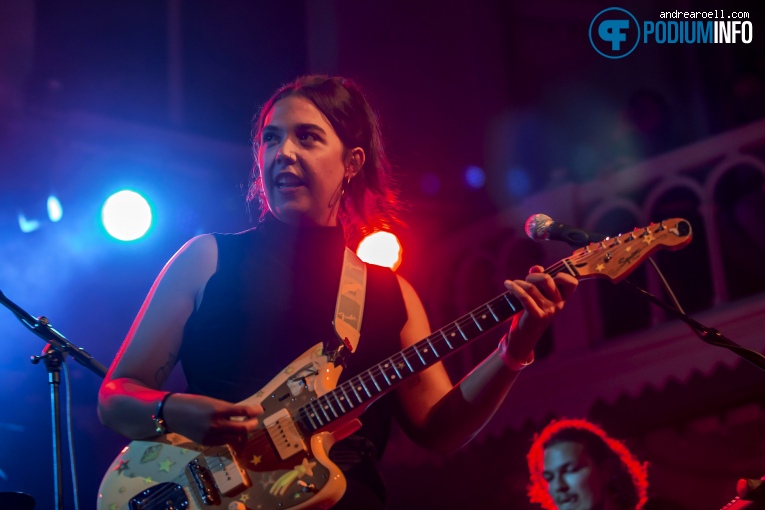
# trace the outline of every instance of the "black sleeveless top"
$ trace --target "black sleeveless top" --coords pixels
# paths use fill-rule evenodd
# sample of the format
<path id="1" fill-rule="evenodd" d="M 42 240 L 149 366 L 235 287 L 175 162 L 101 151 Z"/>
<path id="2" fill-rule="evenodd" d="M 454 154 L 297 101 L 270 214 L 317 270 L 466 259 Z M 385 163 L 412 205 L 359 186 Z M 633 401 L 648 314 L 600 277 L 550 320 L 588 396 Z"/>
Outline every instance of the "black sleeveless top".
<path id="1" fill-rule="evenodd" d="M 268 215 L 256 228 L 236 234 L 214 234 L 218 247 L 218 267 L 207 283 L 201 305 L 194 311 L 186 324 L 179 358 L 191 393 L 201 394 L 237 403 L 261 389 L 292 361 L 319 342 L 336 339 L 333 320 L 345 245 L 341 227 L 296 227 L 285 224 Z M 348 357 L 348 363 L 341 376 L 341 382 L 400 351 L 399 333 L 407 319 L 403 297 L 396 277 L 390 269 L 368 264 L 367 288 L 360 340 L 357 350 Z M 350 494 L 354 480 L 370 487 L 378 499 L 384 502 L 384 488 L 375 467 L 388 439 L 392 415 L 389 395 L 373 403 L 361 417 L 363 426 L 356 434 L 336 444 L 329 456 L 346 474 Z M 347 504 L 345 496 L 339 505 Z"/>

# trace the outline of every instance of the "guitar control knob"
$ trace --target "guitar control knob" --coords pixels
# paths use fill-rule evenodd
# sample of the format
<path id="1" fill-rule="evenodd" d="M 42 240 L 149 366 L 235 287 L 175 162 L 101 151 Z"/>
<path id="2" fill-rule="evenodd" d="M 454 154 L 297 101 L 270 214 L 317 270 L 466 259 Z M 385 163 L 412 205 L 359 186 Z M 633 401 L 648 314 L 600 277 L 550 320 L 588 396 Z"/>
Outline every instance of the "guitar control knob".
<path id="1" fill-rule="evenodd" d="M 239 501 L 235 501 L 228 504 L 228 510 L 250 510 L 243 503 Z"/>

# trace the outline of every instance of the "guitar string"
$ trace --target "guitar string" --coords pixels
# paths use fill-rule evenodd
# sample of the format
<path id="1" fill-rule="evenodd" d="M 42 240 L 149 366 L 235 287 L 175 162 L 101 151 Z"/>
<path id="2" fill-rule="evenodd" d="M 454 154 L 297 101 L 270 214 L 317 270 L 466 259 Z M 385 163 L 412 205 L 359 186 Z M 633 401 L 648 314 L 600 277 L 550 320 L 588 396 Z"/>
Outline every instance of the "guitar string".
<path id="1" fill-rule="evenodd" d="M 330 418 L 325 420 L 313 409 L 314 402 L 310 403 L 299 408 L 298 414 L 303 423 L 310 423 L 313 427 L 315 422 L 319 423 L 317 430 L 333 420 L 327 411 L 339 417 L 352 410 L 359 405 L 363 405 L 365 401 L 382 393 L 396 383 L 389 383 L 387 372 L 380 366 L 388 362 L 404 371 L 404 364 L 409 368 L 406 378 L 440 360 L 443 356 L 438 355 L 435 359 L 413 369 L 407 360 L 421 358 L 420 350 L 427 355 L 427 350 L 415 348 L 419 346 L 424 348 L 426 343 L 430 344 L 437 343 L 436 347 L 446 347 L 450 351 L 455 350 L 442 335 L 455 338 L 457 332 L 464 336 L 462 331 L 467 326 L 477 325 L 476 312 L 481 313 L 483 319 L 487 315 L 481 310 L 486 309 L 493 315 L 493 311 L 509 297 L 509 293 L 505 293 L 441 329 L 416 344 L 405 349 L 347 381 L 343 382 L 334 389 L 317 398 L 316 404 L 320 405 L 322 412 Z M 597 252 L 586 252 L 561 260 L 548 268 L 544 271 L 552 276 L 568 268 L 566 262 L 576 258 L 584 259 L 593 257 Z M 339 395 L 348 393 L 357 395 L 358 402 L 355 406 L 350 399 L 345 399 Z M 373 392 L 367 388 L 378 389 L 377 380 L 386 380 L 388 387 Z M 334 396 L 340 411 L 339 416 L 329 397 L 330 393 Z M 391 378 L 404 379 L 398 376 L 397 369 L 393 367 L 393 371 L 389 371 Z M 505 321 L 508 317 L 489 325 L 489 330 Z M 343 409 L 342 401 L 348 402 L 350 409 Z M 359 394 L 367 393 L 367 398 L 363 400 L 359 398 Z M 479 335 L 485 331 L 479 327 Z M 323 397 L 326 403 L 318 402 Z M 511 309 L 511 317 L 516 311 Z M 403 363 L 397 363 L 399 357 Z M 306 410 L 310 407 L 311 411 Z"/>
<path id="2" fill-rule="evenodd" d="M 300 407 L 297 416 L 299 420 L 317 430 L 348 413 L 358 406 L 389 389 L 395 384 L 390 382 L 390 378 L 401 380 L 396 367 L 388 375 L 382 365 L 388 362 L 404 371 L 404 364 L 409 368 L 406 378 L 440 360 L 442 356 L 437 355 L 435 359 L 413 369 L 407 360 L 421 357 L 420 350 L 429 357 L 426 350 L 422 349 L 427 343 L 434 347 L 453 349 L 442 335 L 455 337 L 458 330 L 464 337 L 462 330 L 468 325 L 477 324 L 474 313 L 485 308 L 492 313 L 492 303 L 495 309 L 509 297 L 509 293 L 505 293 L 441 329 L 416 344 L 405 349 L 347 381 L 341 383 L 334 389 L 322 395 L 317 396 L 316 400 Z M 594 251 L 575 254 L 552 265 L 544 271 L 553 276 L 567 268 L 566 262 L 577 258 L 582 259 L 594 257 L 598 253 Z M 351 397 L 345 398 L 348 393 L 355 394 L 358 401 L 354 406 Z M 489 330 L 508 318 L 504 318 L 495 324 L 490 324 Z M 324 418 L 315 410 L 316 405 L 323 414 Z M 379 387 L 383 380 L 387 383 L 386 387 Z M 360 395 L 366 393 L 367 398 L 361 399 Z M 332 403 L 330 396 L 334 396 L 336 403 Z M 485 330 L 479 328 L 479 334 Z M 422 347 L 418 351 L 417 346 Z"/>
<path id="3" fill-rule="evenodd" d="M 384 392 L 395 384 L 390 382 L 389 378 L 401 380 L 397 368 L 389 369 L 387 374 L 381 366 L 388 362 L 404 371 L 405 364 L 408 368 L 406 378 L 438 361 L 443 357 L 439 355 L 431 362 L 423 362 L 422 367 L 415 361 L 417 368 L 412 368 L 408 360 L 420 358 L 419 350 L 430 357 L 425 349 L 416 349 L 417 346 L 424 347 L 426 343 L 431 345 L 436 342 L 436 347 L 446 347 L 450 352 L 454 349 L 443 336 L 455 338 L 458 331 L 463 336 L 463 330 L 468 326 L 477 325 L 476 313 L 480 313 L 482 318 L 486 318 L 485 310 L 493 314 L 493 310 L 497 310 L 499 305 L 505 303 L 510 293 L 506 293 L 497 297 L 468 314 L 447 325 L 416 344 L 405 349 L 347 381 L 343 382 L 334 389 L 317 398 L 317 401 L 323 397 L 326 403 L 317 402 L 326 415 L 328 410 L 333 414 L 337 415 L 329 395 L 333 394 L 340 410 L 340 417 L 366 401 Z M 306 408 L 313 407 L 314 403 L 310 403 L 298 409 L 298 414 L 301 420 L 312 423 L 319 422 L 320 428 L 334 419 L 325 420 L 313 410 L 309 412 Z M 553 276 L 567 267 L 564 259 L 546 269 L 545 272 Z M 357 395 L 358 402 L 355 406 L 350 399 L 345 399 L 339 396 L 348 393 Z M 377 380 L 385 380 L 387 387 L 373 393 L 368 388 L 378 389 Z M 505 321 L 508 317 L 489 325 L 489 330 Z M 350 409 L 343 409 L 342 401 L 349 402 Z M 367 394 L 367 399 L 361 400 L 358 393 Z M 486 331 L 479 327 L 479 335 Z M 517 312 L 511 308 L 511 316 Z M 591 254 L 581 254 L 586 257 Z"/>
<path id="4" fill-rule="evenodd" d="M 342 416 L 353 408 L 352 402 L 346 400 L 348 409 L 345 409 L 339 401 L 335 406 L 339 407 L 339 412 L 334 407 L 329 399 L 328 392 L 318 397 L 317 402 L 303 406 L 298 410 L 298 414 L 301 418 L 309 416 L 305 408 L 315 405 L 320 405 L 322 409 L 328 419 L 323 419 L 319 417 L 318 422 L 330 422 Z M 244 447 L 236 452 L 238 456 L 248 456 L 257 452 L 261 453 L 264 451 L 264 447 L 268 447 L 269 429 L 274 430 L 275 427 L 271 426 L 262 429 L 258 429 Z M 363 383 L 370 382 L 369 387 L 379 388 L 378 384 L 371 384 L 379 378 L 381 385 L 384 378 L 390 387 L 389 381 L 384 374 L 384 370 L 380 366 L 386 361 L 383 361 L 375 367 L 371 368 L 362 375 L 359 381 Z M 468 315 L 441 329 L 445 333 L 450 333 L 468 325 L 474 323 L 474 318 Z M 406 362 L 407 353 L 412 357 L 416 352 L 414 346 L 406 349 L 402 352 L 388 359 L 395 364 L 397 357 Z M 339 388 L 354 393 L 354 377 L 352 379 L 340 384 L 333 392 Z M 507 298 L 504 294 L 484 305 L 484 307 L 490 306 L 494 302 L 495 308 Z M 439 346 L 446 343 L 444 339 L 431 334 L 433 338 L 429 338 L 431 344 L 435 342 Z M 278 419 L 276 423 L 289 423 L 293 421 L 289 418 Z M 560 263 L 557 267 L 553 266 L 548 272 L 556 271 L 564 267 Z M 212 473 L 225 468 L 225 466 L 209 468 Z M 377 379 L 374 378 L 373 372 L 377 368 Z M 390 388 L 383 388 L 378 393 L 382 392 Z M 224 458 L 226 462 L 231 462 L 229 458 Z M 320 398 L 324 398 L 325 402 L 321 402 Z M 368 395 L 370 399 L 375 395 Z M 338 399 L 337 392 L 334 396 Z M 332 415 L 336 415 L 333 420 Z M 246 458 L 245 462 L 250 462 Z"/>
<path id="5" fill-rule="evenodd" d="M 503 302 L 510 293 L 505 293 L 441 329 L 416 344 L 405 349 L 372 367 L 351 379 L 342 383 L 335 389 L 321 395 L 317 399 L 324 398 L 326 402 L 322 407 L 322 413 L 328 410 L 337 415 L 328 394 L 332 393 L 336 400 L 341 400 L 338 396 L 345 389 L 344 393 L 367 393 L 366 401 L 382 393 L 394 385 L 388 381 L 386 371 L 380 366 L 389 361 L 404 370 L 404 364 L 409 368 L 406 377 L 424 369 L 444 357 L 436 354 L 436 358 L 427 362 L 413 370 L 408 362 L 410 358 L 416 360 L 421 357 L 420 350 L 417 346 L 425 347 L 426 343 L 432 344 L 436 342 L 436 347 L 445 347 L 450 352 L 455 349 L 442 335 L 455 338 L 458 331 L 463 336 L 463 327 L 477 324 L 475 313 L 485 308 L 492 312 L 491 304 L 496 305 Z M 633 235 L 633 233 L 620 235 L 614 238 L 614 243 L 607 246 L 600 242 L 600 248 L 578 252 L 557 262 L 544 271 L 553 276 L 564 270 L 569 270 L 568 263 L 575 265 L 600 256 L 603 249 L 618 249 L 619 244 L 623 243 L 622 238 Z M 306 411 L 308 407 L 314 407 L 312 403 L 302 407 L 298 410 L 300 418 L 304 423 L 318 421 L 320 428 L 324 426 L 324 420 L 328 423 L 334 419 L 323 420 L 318 413 Z M 389 386 L 378 391 L 367 391 L 368 387 L 378 388 L 376 381 L 384 378 Z M 504 318 L 489 326 L 493 328 L 508 319 Z M 342 415 L 353 409 L 343 410 L 342 404 L 338 404 Z M 396 357 L 405 363 L 396 363 Z M 479 326 L 479 335 L 484 332 Z M 364 405 L 364 400 L 355 405 Z M 392 378 L 393 373 L 389 371 Z M 316 420 L 311 419 L 315 416 Z"/>

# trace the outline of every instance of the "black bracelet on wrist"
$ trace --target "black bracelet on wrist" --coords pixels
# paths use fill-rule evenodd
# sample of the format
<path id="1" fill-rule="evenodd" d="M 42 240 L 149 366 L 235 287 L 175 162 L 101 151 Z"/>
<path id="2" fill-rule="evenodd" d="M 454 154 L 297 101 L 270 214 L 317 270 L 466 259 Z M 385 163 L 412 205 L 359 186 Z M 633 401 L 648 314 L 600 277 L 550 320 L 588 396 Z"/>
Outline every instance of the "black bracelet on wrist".
<path id="1" fill-rule="evenodd" d="M 164 406 L 167 400 L 170 396 L 174 394 L 173 392 L 167 392 L 163 397 L 158 403 L 157 408 L 155 412 L 151 418 L 154 423 L 156 432 L 160 435 L 170 433 L 163 415 Z"/>

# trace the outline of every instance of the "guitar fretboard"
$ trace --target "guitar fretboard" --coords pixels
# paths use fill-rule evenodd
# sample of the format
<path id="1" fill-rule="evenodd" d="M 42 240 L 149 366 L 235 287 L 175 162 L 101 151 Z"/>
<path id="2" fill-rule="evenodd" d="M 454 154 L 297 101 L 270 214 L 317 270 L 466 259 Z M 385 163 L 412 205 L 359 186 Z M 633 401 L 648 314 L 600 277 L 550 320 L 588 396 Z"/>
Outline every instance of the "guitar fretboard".
<path id="1" fill-rule="evenodd" d="M 515 296 L 506 292 L 442 328 L 422 340 L 375 365 L 300 408 L 297 419 L 305 431 L 314 432 L 357 408 L 374 400 L 393 388 L 409 377 L 426 369 L 508 319 L 521 310 L 522 306 Z"/>

